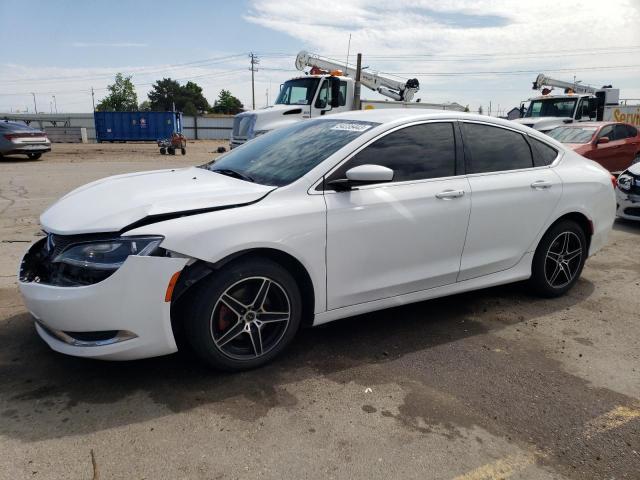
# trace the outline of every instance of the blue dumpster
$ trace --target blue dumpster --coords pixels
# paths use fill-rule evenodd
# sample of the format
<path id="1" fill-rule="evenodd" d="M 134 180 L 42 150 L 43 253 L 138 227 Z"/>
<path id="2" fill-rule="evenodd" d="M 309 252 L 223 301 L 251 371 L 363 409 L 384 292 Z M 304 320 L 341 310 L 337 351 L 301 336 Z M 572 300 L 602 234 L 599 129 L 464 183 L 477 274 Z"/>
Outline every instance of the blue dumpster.
<path id="1" fill-rule="evenodd" d="M 173 133 L 182 133 L 182 112 L 94 112 L 94 118 L 97 142 L 132 141 L 155 141 L 162 139 L 170 138 Z"/>

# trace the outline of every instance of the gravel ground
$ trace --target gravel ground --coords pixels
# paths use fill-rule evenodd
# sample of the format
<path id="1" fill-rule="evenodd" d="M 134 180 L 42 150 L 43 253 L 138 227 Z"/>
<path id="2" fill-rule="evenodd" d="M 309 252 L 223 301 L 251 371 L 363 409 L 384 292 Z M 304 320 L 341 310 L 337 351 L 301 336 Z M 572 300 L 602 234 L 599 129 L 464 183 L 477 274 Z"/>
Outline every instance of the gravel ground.
<path id="1" fill-rule="evenodd" d="M 222 142 L 193 142 L 186 156 L 160 156 L 156 147 L 148 144 L 58 145 L 40 161 L 0 160 L 0 455 L 0 478 L 142 479 L 179 478 L 228 479 L 334 478 L 369 479 L 640 479 L 640 335 L 638 325 L 640 306 L 640 223 L 617 222 L 607 247 L 589 260 L 576 287 L 563 299 L 543 300 L 530 296 L 521 284 L 494 288 L 356 317 L 301 332 L 293 347 L 276 362 L 259 370 L 230 376 L 208 371 L 186 353 L 129 363 L 107 363 L 66 357 L 52 352 L 37 336 L 16 288 L 15 272 L 22 253 L 39 232 L 38 216 L 48 204 L 74 187 L 111 174 L 205 163 Z"/>

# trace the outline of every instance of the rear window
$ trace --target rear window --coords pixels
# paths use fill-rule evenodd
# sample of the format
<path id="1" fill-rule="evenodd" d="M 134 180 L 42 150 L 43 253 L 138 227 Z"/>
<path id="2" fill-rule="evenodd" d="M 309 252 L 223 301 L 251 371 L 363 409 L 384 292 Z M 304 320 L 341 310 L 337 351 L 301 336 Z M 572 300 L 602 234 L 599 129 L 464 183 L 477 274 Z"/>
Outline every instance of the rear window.
<path id="1" fill-rule="evenodd" d="M 589 143 L 597 129 L 597 127 L 557 127 L 548 132 L 549 136 L 562 143 L 579 143 L 577 144 Z"/>
<path id="2" fill-rule="evenodd" d="M 630 125 L 626 125 L 626 127 L 628 131 L 628 136 L 630 137 L 634 137 L 638 135 L 638 131 L 635 127 Z"/>

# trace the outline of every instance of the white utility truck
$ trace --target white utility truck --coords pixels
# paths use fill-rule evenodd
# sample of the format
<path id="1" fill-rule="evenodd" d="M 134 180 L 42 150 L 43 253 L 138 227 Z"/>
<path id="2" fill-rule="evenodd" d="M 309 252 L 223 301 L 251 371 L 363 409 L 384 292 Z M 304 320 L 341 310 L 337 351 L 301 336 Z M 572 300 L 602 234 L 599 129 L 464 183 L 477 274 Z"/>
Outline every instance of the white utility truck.
<path id="1" fill-rule="evenodd" d="M 231 139 L 230 148 L 236 147 L 255 137 L 277 128 L 307 119 L 314 118 L 327 114 L 349 111 L 358 108 L 355 104 L 355 69 L 302 50 L 296 57 L 295 67 L 301 71 L 311 68 L 305 75 L 287 80 L 281 87 L 280 92 L 273 106 L 241 113 L 235 116 Z M 403 81 L 389 78 L 362 68 L 360 79 L 362 85 L 394 101 L 360 100 L 360 109 L 384 108 L 428 108 L 464 111 L 465 107 L 456 103 L 437 104 L 411 101 L 414 95 L 419 89 L 418 79 Z"/>
<path id="2" fill-rule="evenodd" d="M 521 118 L 514 121 L 546 133 L 555 127 L 575 122 L 586 121 L 613 121 L 624 122 L 640 126 L 640 105 L 621 105 L 619 96 L 620 90 L 609 85 L 599 88 L 583 85 L 577 82 L 568 82 L 551 78 L 543 74 L 539 74 L 533 84 L 533 90 L 541 90 L 542 95 L 529 99 L 528 108 L 521 104 Z M 555 88 L 563 89 L 564 94 L 560 95 L 551 94 Z"/>

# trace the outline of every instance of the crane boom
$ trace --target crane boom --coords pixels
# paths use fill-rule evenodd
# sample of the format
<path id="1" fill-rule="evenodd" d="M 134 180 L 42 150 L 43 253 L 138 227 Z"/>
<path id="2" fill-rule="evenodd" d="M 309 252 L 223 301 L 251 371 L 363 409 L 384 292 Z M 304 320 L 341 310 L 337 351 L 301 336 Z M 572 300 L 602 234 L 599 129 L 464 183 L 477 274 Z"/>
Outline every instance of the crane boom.
<path id="1" fill-rule="evenodd" d="M 362 70 L 360 80 L 362 85 L 385 96 L 397 101 L 410 101 L 415 93 L 419 90 L 419 81 L 416 79 L 410 79 L 405 82 L 399 80 L 395 80 L 370 71 Z M 328 71 L 341 70 L 345 76 L 350 76 L 355 78 L 357 72 L 354 68 L 329 60 L 318 55 L 312 54 L 305 51 L 300 51 L 296 58 L 296 68 L 301 71 L 306 67 L 316 67 L 320 69 Z"/>
<path id="2" fill-rule="evenodd" d="M 574 82 L 569 82 L 558 80 L 548 77 L 541 73 L 536 78 L 536 79 L 533 83 L 533 90 L 539 90 L 546 86 L 562 88 L 566 91 L 570 90 L 576 93 L 595 94 L 599 89 L 590 86 L 584 85 Z"/>

